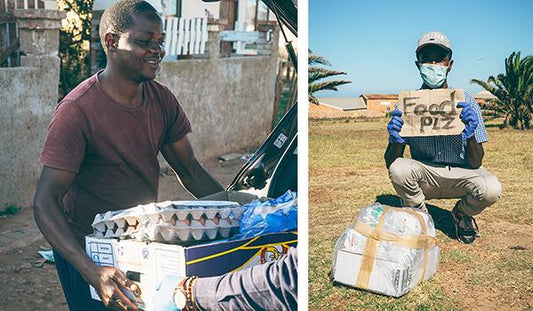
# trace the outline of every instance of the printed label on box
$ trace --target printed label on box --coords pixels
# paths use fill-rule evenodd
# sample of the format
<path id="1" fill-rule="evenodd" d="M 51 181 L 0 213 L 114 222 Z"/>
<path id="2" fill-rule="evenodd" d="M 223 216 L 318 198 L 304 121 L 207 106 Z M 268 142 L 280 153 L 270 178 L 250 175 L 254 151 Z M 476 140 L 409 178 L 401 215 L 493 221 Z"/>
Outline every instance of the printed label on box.
<path id="1" fill-rule="evenodd" d="M 93 262 L 100 266 L 113 266 L 114 260 L 112 249 L 112 245 L 110 243 L 100 242 L 93 242 L 89 244 L 90 256 Z"/>
<path id="2" fill-rule="evenodd" d="M 163 279 L 165 275 L 170 275 L 185 276 L 186 274 L 185 267 L 183 250 L 172 250 L 157 248 L 154 249 L 156 276 L 157 279 Z"/>

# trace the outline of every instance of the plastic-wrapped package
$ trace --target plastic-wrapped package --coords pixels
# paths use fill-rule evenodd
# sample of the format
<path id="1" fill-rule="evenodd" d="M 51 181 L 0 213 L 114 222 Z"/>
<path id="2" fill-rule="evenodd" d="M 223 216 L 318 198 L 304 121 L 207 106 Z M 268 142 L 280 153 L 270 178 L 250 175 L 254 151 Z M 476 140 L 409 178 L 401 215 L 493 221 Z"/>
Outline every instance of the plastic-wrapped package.
<path id="1" fill-rule="evenodd" d="M 350 224 L 336 243 L 333 255 L 333 270 L 334 280 L 339 283 L 395 297 L 402 296 L 419 283 L 430 278 L 438 269 L 440 257 L 440 251 L 435 241 L 436 233 L 432 216 L 424 212 L 407 208 L 397 208 L 376 203 L 361 210 L 354 223 Z"/>
<path id="2" fill-rule="evenodd" d="M 146 204 L 123 210 L 109 212 L 96 215 L 92 224 L 94 236 L 98 238 L 131 238 L 142 241 L 163 242 L 171 243 L 204 240 L 211 240 L 219 238 L 227 238 L 238 231 L 243 210 L 238 203 L 227 201 L 166 201 L 162 202 Z"/>
<path id="3" fill-rule="evenodd" d="M 268 233 L 272 233 L 297 230 L 297 193 L 289 190 L 284 194 L 277 198 L 264 201 L 258 199 L 242 206 L 244 212 L 241 218 L 239 233 L 231 239 L 243 239 Z"/>

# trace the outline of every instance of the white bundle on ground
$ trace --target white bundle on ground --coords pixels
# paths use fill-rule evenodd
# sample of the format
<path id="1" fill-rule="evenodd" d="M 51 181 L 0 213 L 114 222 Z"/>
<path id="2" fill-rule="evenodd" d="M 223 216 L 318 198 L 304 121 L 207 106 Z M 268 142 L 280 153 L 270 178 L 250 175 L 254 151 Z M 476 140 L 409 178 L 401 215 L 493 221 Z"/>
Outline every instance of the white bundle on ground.
<path id="1" fill-rule="evenodd" d="M 335 281 L 347 285 L 395 297 L 402 296 L 419 283 L 430 278 L 437 271 L 440 258 L 440 252 L 435 239 L 436 234 L 432 217 L 427 213 L 407 208 L 396 208 L 377 203 L 362 209 L 355 222 L 350 225 L 336 243 L 333 255 L 333 273 Z"/>
<path id="2" fill-rule="evenodd" d="M 97 214 L 92 224 L 94 235 L 98 238 L 132 238 L 137 240 L 159 242 L 168 242 L 172 243 L 202 240 L 212 240 L 218 238 L 226 238 L 239 231 L 240 219 L 243 211 L 238 203 L 227 201 L 166 201 L 164 202 L 146 204 L 123 210 Z"/>

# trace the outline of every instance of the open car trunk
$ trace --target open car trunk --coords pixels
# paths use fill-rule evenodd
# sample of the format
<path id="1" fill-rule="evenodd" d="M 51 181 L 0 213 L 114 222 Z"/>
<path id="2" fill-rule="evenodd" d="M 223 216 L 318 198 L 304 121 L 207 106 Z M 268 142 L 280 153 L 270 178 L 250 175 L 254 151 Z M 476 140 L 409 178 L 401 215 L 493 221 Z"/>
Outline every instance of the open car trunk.
<path id="1" fill-rule="evenodd" d="M 226 190 L 231 191 L 242 191 L 254 194 L 258 196 L 277 197 L 283 194 L 288 190 L 297 191 L 297 104 L 294 104 L 270 134 L 266 140 L 250 159 L 243 166 Z"/>
<path id="2" fill-rule="evenodd" d="M 287 103 L 291 107 L 278 124 L 269 135 L 266 140 L 250 159 L 245 163 L 226 190 L 229 192 L 234 191 L 250 193 L 259 197 L 278 197 L 288 190 L 297 191 L 297 103 Z M 296 1 L 288 0 L 262 0 L 275 15 L 280 24 L 297 36 L 297 14 Z M 291 42 L 287 42 L 286 46 L 289 57 L 294 67 L 297 68 L 297 59 Z M 206 2 L 215 2 L 220 0 L 202 0 Z M 287 38 L 282 27 L 283 36 Z"/>

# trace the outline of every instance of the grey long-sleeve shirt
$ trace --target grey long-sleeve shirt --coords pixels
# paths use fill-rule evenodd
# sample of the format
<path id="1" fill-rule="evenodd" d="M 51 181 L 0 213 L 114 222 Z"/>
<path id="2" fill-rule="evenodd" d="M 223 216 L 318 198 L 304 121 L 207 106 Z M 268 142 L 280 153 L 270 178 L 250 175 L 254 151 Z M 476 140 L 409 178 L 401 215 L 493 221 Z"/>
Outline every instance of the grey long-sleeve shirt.
<path id="1" fill-rule="evenodd" d="M 198 279 L 195 285 L 194 292 L 195 299 L 200 310 L 297 310 L 297 248 L 290 248 L 286 256 L 276 261 L 216 277 L 204 278 Z"/>

